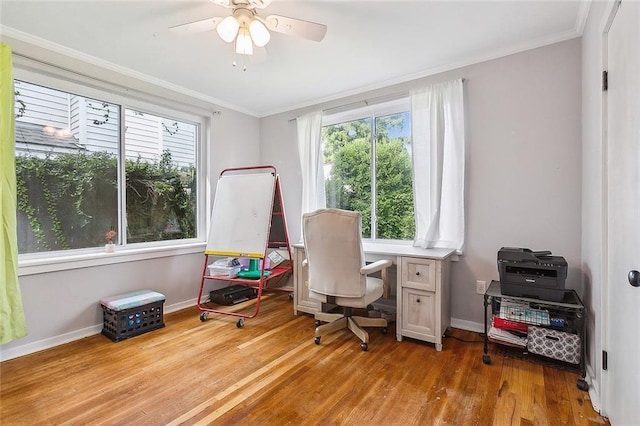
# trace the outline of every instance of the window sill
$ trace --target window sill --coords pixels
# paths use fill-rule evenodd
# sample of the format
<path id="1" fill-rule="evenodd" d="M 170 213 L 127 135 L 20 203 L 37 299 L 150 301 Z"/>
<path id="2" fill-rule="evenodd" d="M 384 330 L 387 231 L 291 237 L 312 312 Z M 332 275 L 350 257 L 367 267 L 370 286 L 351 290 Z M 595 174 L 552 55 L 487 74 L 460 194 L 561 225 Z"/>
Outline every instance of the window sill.
<path id="1" fill-rule="evenodd" d="M 373 240 L 369 238 L 363 238 L 363 242 L 379 244 L 383 245 L 384 244 L 406 246 L 412 246 L 414 241 L 410 240 L 395 240 L 377 239 Z M 463 254 L 462 250 L 456 250 L 450 257 L 450 261 L 458 261 Z M 302 240 L 299 244 L 303 244 Z"/>
<path id="2" fill-rule="evenodd" d="M 192 243 L 158 247 L 132 248 L 116 248 L 116 252 L 106 253 L 103 248 L 88 252 L 84 250 L 75 254 L 52 257 L 43 257 L 19 259 L 18 266 L 18 276 L 24 276 L 98 266 L 143 260 L 165 257 L 198 253 L 204 254 L 206 242 Z"/>

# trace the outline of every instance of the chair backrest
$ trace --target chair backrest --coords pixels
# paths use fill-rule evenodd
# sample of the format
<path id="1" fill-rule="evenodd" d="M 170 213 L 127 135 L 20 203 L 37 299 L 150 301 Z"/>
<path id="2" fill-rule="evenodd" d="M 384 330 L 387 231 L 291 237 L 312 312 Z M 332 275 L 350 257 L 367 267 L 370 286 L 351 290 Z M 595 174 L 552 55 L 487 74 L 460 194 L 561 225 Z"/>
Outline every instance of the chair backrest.
<path id="1" fill-rule="evenodd" d="M 308 267 L 309 289 L 313 292 L 329 296 L 350 297 L 361 297 L 365 294 L 366 286 L 366 277 L 359 272 L 365 264 L 361 235 L 361 213 L 337 209 L 320 209 L 303 215 L 303 236 Z"/>

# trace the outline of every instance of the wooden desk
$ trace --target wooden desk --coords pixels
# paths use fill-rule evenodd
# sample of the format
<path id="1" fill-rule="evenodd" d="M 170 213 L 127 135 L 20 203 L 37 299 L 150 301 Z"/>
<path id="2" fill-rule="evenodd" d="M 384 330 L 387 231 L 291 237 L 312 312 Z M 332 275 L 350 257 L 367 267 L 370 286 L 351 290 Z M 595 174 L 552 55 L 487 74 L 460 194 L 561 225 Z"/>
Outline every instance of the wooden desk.
<path id="1" fill-rule="evenodd" d="M 397 268 L 396 297 L 396 339 L 401 342 L 403 336 L 434 343 L 437 350 L 442 350 L 442 336 L 450 323 L 450 297 L 448 277 L 451 257 L 455 251 L 451 249 L 422 249 L 407 245 L 363 242 L 363 247 L 367 261 L 375 261 L 381 259 L 390 259 Z M 312 314 L 321 311 L 321 302 L 309 299 L 307 269 L 301 265 L 305 257 L 304 243 L 293 244 L 294 272 L 294 315 L 300 311 Z"/>

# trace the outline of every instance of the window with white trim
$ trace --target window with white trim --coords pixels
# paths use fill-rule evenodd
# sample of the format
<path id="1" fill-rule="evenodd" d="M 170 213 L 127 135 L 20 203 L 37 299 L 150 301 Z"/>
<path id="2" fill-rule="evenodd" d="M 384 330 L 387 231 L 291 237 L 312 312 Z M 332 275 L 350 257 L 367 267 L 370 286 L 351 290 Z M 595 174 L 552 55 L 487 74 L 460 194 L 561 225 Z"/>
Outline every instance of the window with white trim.
<path id="1" fill-rule="evenodd" d="M 375 240 L 413 240 L 415 231 L 412 178 L 410 105 L 406 98 L 367 107 L 324 116 L 322 131 L 326 201 L 326 206 L 362 212 L 363 237 Z"/>
<path id="2" fill-rule="evenodd" d="M 121 246 L 144 243 L 159 245 L 174 244 L 178 241 L 195 240 L 202 234 L 199 228 L 202 206 L 199 178 L 199 151 L 206 118 L 197 115 L 115 95 L 77 84 L 65 82 L 64 88 L 25 79 L 16 79 L 14 83 L 15 95 L 15 110 L 18 246 L 20 254 L 55 252 L 102 247 L 110 241 Z"/>

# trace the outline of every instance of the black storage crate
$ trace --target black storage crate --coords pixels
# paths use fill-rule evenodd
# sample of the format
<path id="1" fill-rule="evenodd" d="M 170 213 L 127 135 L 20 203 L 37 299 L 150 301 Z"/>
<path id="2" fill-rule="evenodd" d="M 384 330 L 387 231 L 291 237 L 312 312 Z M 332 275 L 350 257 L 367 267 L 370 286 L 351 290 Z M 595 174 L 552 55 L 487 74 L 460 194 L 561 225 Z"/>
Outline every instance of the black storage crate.
<path id="1" fill-rule="evenodd" d="M 117 311 L 102 305 L 103 313 L 103 327 L 102 334 L 116 342 L 157 329 L 164 327 L 163 316 L 163 308 L 164 300 L 160 300 L 143 305 L 127 309 Z"/>

